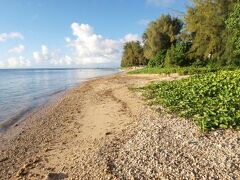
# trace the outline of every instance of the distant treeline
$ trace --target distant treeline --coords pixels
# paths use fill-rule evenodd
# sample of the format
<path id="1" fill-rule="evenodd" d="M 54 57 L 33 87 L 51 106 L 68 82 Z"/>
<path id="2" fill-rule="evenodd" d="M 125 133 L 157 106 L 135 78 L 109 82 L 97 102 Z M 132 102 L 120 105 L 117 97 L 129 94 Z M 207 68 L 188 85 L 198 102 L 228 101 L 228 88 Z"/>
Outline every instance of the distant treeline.
<path id="1" fill-rule="evenodd" d="M 143 40 L 143 45 L 139 42 L 127 42 L 124 46 L 124 50 L 121 65 L 123 67 L 146 65 L 153 67 L 178 67 L 193 66 L 197 67 L 206 66 L 219 66 L 240 65 L 240 0 L 193 0 L 193 6 L 188 8 L 182 20 L 177 17 L 172 17 L 169 15 L 163 15 L 155 21 L 150 23 L 142 36 Z"/>

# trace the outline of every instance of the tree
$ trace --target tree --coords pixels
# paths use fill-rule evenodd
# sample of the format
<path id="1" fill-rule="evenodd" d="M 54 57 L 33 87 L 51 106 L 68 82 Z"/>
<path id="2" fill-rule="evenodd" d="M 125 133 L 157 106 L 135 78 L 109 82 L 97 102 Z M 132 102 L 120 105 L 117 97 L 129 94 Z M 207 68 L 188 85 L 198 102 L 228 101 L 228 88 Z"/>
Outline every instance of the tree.
<path id="1" fill-rule="evenodd" d="M 122 67 L 127 67 L 134 66 L 145 65 L 147 64 L 146 60 L 143 55 L 143 49 L 139 41 L 131 41 L 133 42 L 129 42 L 125 43 L 124 48 L 121 64 Z"/>
<path id="2" fill-rule="evenodd" d="M 229 17 L 226 22 L 227 26 L 228 34 L 228 46 L 226 47 L 228 52 L 227 54 L 230 56 L 232 61 L 235 61 L 240 59 L 240 2 L 239 2 L 237 3 L 236 3 L 233 10 L 230 14 Z M 231 65 L 231 61 L 227 63 L 230 63 Z"/>
<path id="3" fill-rule="evenodd" d="M 193 0 L 194 7 L 189 8 L 185 17 L 186 25 L 186 30 L 191 34 L 192 38 L 192 46 L 190 51 L 191 57 L 198 58 L 208 59 L 209 58 L 221 58 L 225 51 L 227 38 L 226 33 L 226 26 L 225 22 L 231 10 L 233 5 L 237 0 Z"/>
<path id="4" fill-rule="evenodd" d="M 158 19 L 150 23 L 147 29 L 143 35 L 144 49 L 144 56 L 148 59 L 152 59 L 156 56 L 158 52 L 166 52 L 166 51 L 171 45 L 176 43 L 177 37 L 181 30 L 183 25 L 182 21 L 178 18 L 172 17 L 169 15 L 163 15 Z"/>

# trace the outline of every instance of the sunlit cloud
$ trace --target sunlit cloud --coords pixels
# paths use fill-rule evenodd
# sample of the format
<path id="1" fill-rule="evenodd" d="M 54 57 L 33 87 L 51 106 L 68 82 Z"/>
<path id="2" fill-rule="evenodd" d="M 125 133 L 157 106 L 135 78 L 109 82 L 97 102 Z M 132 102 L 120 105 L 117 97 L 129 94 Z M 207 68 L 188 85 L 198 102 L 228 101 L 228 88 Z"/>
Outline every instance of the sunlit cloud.
<path id="1" fill-rule="evenodd" d="M 67 38 L 65 39 L 68 46 L 69 47 L 73 49 L 73 62 L 80 65 L 95 64 L 114 63 L 119 62 L 121 49 L 120 48 L 120 42 L 112 39 L 106 38 L 101 35 L 94 33 L 93 29 L 90 25 L 86 24 L 84 24 L 72 23 L 71 27 L 73 34 L 75 38 L 71 39 L 72 38 Z"/>
<path id="2" fill-rule="evenodd" d="M 67 49 L 51 49 L 45 44 L 41 45 L 39 49 L 32 52 L 32 56 L 28 58 L 22 56 L 14 57 L 10 57 L 3 62 L 0 62 L 0 67 L 12 68 L 13 67 L 27 67 L 31 66 L 38 67 L 69 66 L 86 67 L 119 67 L 121 59 L 121 55 L 124 43 L 131 41 L 142 41 L 141 37 L 136 34 L 130 33 L 119 39 L 114 39 L 103 37 L 102 35 L 95 33 L 93 27 L 88 24 L 84 24 L 72 23 L 70 27 L 72 31 L 72 37 L 66 37 L 65 41 Z M 23 39 L 23 35 L 16 33 L 12 34 L 10 33 L 8 34 L 1 34 L 1 40 L 5 41 L 8 39 Z M 24 45 L 20 44 L 8 50 L 9 54 L 18 54 L 23 53 L 25 49 Z"/>

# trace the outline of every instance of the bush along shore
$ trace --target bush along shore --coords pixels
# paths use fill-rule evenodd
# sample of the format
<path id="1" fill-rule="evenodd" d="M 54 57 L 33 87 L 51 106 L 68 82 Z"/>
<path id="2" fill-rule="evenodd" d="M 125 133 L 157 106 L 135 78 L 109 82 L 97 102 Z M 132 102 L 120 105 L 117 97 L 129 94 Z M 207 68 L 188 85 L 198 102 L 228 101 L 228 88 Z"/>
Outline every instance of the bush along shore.
<path id="1" fill-rule="evenodd" d="M 168 75 L 176 73 L 180 75 L 188 75 L 201 74 L 205 74 L 211 72 L 216 72 L 222 70 L 229 71 L 233 71 L 239 68 L 235 66 L 226 66 L 224 67 L 172 67 L 168 68 L 150 67 L 146 67 L 134 70 L 128 72 L 128 74 L 164 74 Z"/>
<path id="2" fill-rule="evenodd" d="M 145 97 L 153 103 L 162 105 L 172 112 L 176 113 L 181 116 L 191 118 L 196 121 L 196 122 L 203 131 L 209 130 L 213 130 L 219 128 L 225 129 L 227 128 L 240 129 L 240 89 L 239 85 L 240 81 L 240 69 L 235 71 L 219 71 L 215 73 L 211 73 L 193 76 L 189 78 L 177 81 L 172 81 L 156 83 L 153 83 L 143 88 Z"/>

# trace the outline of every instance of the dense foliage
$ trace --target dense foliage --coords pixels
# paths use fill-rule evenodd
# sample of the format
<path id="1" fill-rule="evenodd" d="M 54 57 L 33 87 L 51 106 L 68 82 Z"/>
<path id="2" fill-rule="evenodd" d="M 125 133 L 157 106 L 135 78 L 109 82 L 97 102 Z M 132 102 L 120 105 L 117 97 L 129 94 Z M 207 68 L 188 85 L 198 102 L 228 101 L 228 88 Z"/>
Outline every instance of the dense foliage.
<path id="1" fill-rule="evenodd" d="M 193 118 L 201 128 L 203 131 L 208 130 L 219 128 L 233 128 L 240 129 L 240 71 L 238 70 L 233 72 L 227 71 L 220 71 L 216 73 L 210 73 L 203 75 L 194 76 L 184 80 L 168 82 L 163 82 L 155 84 L 148 85 L 145 89 L 145 96 L 150 99 L 155 103 L 163 105 L 171 111 L 179 114 L 184 117 Z"/>
<path id="2" fill-rule="evenodd" d="M 238 0 L 210 0 L 212 1 L 206 0 L 193 0 L 194 6 L 188 9 L 187 14 L 185 18 L 186 24 L 186 29 L 191 35 L 192 42 L 191 53 L 192 57 L 199 57 L 203 59 L 210 58 L 215 58 L 219 59 L 224 58 L 223 54 L 225 53 L 226 48 L 226 39 L 227 41 L 226 32 L 226 24 L 225 22 L 228 16 L 232 9 L 233 4 Z"/>
<path id="3" fill-rule="evenodd" d="M 166 52 L 169 47 L 176 42 L 177 38 L 177 36 L 180 32 L 182 28 L 183 24 L 181 20 L 177 18 L 173 17 L 169 15 L 161 15 L 160 18 L 155 21 L 151 22 L 146 30 L 143 35 L 144 49 L 144 55 L 147 59 L 151 59 L 155 58 L 155 57 L 159 51 Z"/>
<path id="4" fill-rule="evenodd" d="M 156 67 L 147 67 L 140 69 L 134 70 L 129 72 L 129 74 L 164 74 L 168 75 L 176 73 L 180 75 L 189 75 L 200 74 L 204 74 L 212 72 L 216 72 L 221 70 L 225 70 L 232 71 L 237 69 L 238 68 L 234 66 L 216 67 L 195 67 L 192 66 L 188 67 L 166 67 L 162 68 Z"/>
<path id="5" fill-rule="evenodd" d="M 190 43 L 180 42 L 175 45 L 171 45 L 173 46 L 167 51 L 165 61 L 165 65 L 166 67 L 183 66 L 187 66 L 191 64 L 191 61 L 186 55 L 190 47 Z"/>
<path id="6" fill-rule="evenodd" d="M 134 41 L 125 43 L 124 47 L 123 58 L 122 56 L 121 66 L 124 67 L 135 66 L 146 65 L 147 63 L 147 62 L 143 55 L 143 49 L 139 42 L 132 42 Z"/>
<path id="7" fill-rule="evenodd" d="M 234 63 L 239 64 L 240 56 L 240 3 L 236 3 L 233 11 L 230 15 L 226 22 L 227 23 L 228 37 L 228 44 L 227 44 L 231 51 L 227 54 L 231 54 L 231 58 L 233 59 Z"/>
<path id="8" fill-rule="evenodd" d="M 148 66 L 151 67 L 163 67 L 164 66 L 165 58 L 165 53 L 163 51 L 159 51 L 161 52 L 158 52 L 156 56 L 148 62 Z"/>
<path id="9" fill-rule="evenodd" d="M 195 67 L 212 65 L 219 66 L 240 65 L 240 0 L 192 0 L 192 6 L 187 8 L 187 11 L 184 17 L 184 22 L 176 17 L 172 17 L 169 15 L 162 15 L 156 20 L 149 24 L 143 35 L 143 54 L 149 64 L 150 68 L 155 66 L 160 68 L 167 67 L 182 67 L 194 65 Z M 130 67 L 132 63 L 125 63 Z"/>
<path id="10" fill-rule="evenodd" d="M 163 15 L 157 20 L 150 23 L 143 35 L 143 47 L 141 47 L 141 56 L 148 60 L 148 66 L 144 68 L 128 72 L 131 74 L 148 73 L 159 74 L 168 74 L 177 73 L 180 75 L 195 75 L 184 80 L 152 84 L 145 88 L 145 95 L 155 103 L 160 104 L 166 107 L 171 111 L 179 114 L 184 117 L 193 118 L 203 131 L 219 128 L 233 128 L 240 129 L 240 70 L 237 69 L 240 65 L 240 0 L 192 0 L 192 7 L 188 7 L 184 20 L 184 25 L 180 19 L 167 15 Z M 127 63 L 136 58 L 123 58 L 127 59 L 124 64 L 130 66 L 137 63 Z"/>

